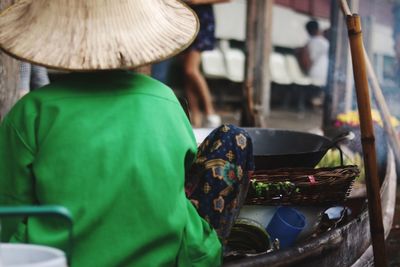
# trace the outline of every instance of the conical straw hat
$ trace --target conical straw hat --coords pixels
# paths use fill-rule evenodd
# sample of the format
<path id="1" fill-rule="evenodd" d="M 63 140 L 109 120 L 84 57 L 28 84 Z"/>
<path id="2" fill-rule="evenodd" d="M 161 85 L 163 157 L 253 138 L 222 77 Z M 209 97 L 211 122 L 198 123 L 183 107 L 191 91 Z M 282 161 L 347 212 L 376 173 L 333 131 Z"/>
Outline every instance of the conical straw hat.
<path id="1" fill-rule="evenodd" d="M 193 11 L 182 2 L 177 0 L 22 0 L 5 10 L 0 16 L 0 47 L 6 52 L 15 57 L 37 64 L 58 69 L 84 71 L 114 69 L 130 69 L 167 58 L 181 52 L 192 42 L 196 35 L 199 27 L 197 18 Z"/>

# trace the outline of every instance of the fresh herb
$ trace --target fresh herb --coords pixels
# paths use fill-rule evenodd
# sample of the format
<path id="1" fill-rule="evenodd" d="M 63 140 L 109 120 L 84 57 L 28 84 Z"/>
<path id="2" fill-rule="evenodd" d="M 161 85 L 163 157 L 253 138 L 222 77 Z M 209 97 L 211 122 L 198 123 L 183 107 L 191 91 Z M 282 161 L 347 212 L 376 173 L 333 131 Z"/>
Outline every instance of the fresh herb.
<path id="1" fill-rule="evenodd" d="M 296 187 L 295 184 L 289 181 L 279 182 L 259 182 L 254 179 L 250 181 L 257 197 L 267 196 L 270 195 L 274 196 L 275 195 L 282 195 L 287 196 L 292 194 L 293 193 L 298 193 L 300 192 L 300 188 Z"/>

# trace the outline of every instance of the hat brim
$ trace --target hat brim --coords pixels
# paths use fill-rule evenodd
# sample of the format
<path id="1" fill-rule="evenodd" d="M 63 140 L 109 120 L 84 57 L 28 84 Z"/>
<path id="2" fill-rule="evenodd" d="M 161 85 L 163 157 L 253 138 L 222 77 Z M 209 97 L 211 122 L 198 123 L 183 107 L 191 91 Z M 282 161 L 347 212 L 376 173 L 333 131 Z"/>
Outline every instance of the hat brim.
<path id="1" fill-rule="evenodd" d="M 132 69 L 166 59 L 179 53 L 188 47 L 193 41 L 199 29 L 198 19 L 193 10 L 180 0 L 135 0 L 131 1 L 89 0 L 28 0 L 18 2 L 7 9 L 0 14 L 0 48 L 8 54 L 16 58 L 49 68 L 73 71 L 85 71 L 119 69 Z"/>

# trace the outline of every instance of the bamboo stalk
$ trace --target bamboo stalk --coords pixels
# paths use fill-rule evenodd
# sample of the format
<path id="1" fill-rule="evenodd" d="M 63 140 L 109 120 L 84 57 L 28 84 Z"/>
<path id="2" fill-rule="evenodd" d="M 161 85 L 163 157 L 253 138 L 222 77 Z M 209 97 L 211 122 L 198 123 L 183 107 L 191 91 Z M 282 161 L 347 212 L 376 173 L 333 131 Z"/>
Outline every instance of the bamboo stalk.
<path id="1" fill-rule="evenodd" d="M 352 60 L 356 91 L 357 101 L 359 111 L 360 123 L 361 137 L 363 152 L 366 180 L 368 203 L 370 227 L 375 266 L 383 267 L 388 266 L 383 223 L 382 218 L 382 212 L 380 194 L 380 188 L 378 176 L 376 152 L 375 147 L 375 141 L 369 93 L 367 73 L 367 69 L 362 39 L 361 23 L 359 15 L 353 14 L 352 16 L 346 1 L 341 0 L 341 6 L 343 11 L 347 18 L 347 24 Z"/>

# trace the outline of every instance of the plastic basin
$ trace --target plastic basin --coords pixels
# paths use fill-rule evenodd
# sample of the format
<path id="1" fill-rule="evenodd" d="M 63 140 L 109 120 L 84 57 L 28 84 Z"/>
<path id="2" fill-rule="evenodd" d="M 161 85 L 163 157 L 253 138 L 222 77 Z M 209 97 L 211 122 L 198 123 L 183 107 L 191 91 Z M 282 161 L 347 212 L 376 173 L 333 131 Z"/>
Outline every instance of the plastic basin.
<path id="1" fill-rule="evenodd" d="M 25 244 L 0 244 L 0 266 L 3 267 L 67 267 L 67 261 L 64 252 L 58 249 L 53 248 L 45 246 Z"/>

